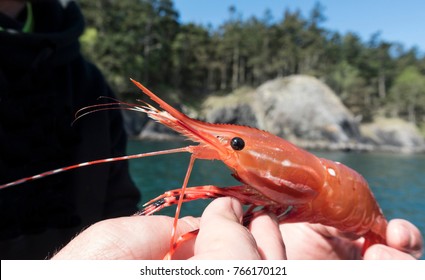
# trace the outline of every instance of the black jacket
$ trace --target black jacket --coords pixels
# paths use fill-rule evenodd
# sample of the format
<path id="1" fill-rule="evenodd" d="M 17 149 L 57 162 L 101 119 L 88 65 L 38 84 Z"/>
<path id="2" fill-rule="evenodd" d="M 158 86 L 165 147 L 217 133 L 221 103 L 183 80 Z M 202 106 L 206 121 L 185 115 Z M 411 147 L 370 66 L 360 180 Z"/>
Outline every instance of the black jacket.
<path id="1" fill-rule="evenodd" d="M 83 117 L 71 126 L 76 111 L 81 108 L 98 103 L 98 96 L 114 96 L 99 71 L 84 59 L 80 53 L 78 38 L 82 33 L 84 26 L 83 17 L 76 3 L 70 1 L 63 7 L 59 1 L 36 1 L 32 4 L 34 19 L 34 29 L 32 33 L 0 31 L 0 184 L 60 167 L 91 160 L 125 155 L 126 139 L 120 112 L 116 110 L 101 111 Z M 133 214 L 136 210 L 140 196 L 129 176 L 127 162 L 117 162 L 81 168 L 0 191 L 0 259 L 38 259 L 48 257 L 84 228 L 101 219 Z M 0 14 L 0 26 L 13 28 L 18 23 Z"/>

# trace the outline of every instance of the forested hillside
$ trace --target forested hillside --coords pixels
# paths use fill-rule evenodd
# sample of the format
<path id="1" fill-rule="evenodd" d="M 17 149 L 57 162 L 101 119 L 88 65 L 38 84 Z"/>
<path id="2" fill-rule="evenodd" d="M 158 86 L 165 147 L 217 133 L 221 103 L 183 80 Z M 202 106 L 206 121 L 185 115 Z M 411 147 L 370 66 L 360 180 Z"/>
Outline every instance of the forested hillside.
<path id="1" fill-rule="evenodd" d="M 172 92 L 179 93 L 178 98 L 195 104 L 210 94 L 224 94 L 242 86 L 257 86 L 270 79 L 293 74 L 306 74 L 315 76 L 328 84 L 339 96 L 345 105 L 356 115 L 366 122 L 378 116 L 400 117 L 425 128 L 425 57 L 416 49 L 407 49 L 397 42 L 387 42 L 377 33 L 364 42 L 356 33 L 341 34 L 323 27 L 326 17 L 320 3 L 313 6 L 309 15 L 305 16 L 296 11 L 283 10 L 281 19 L 272 19 L 267 9 L 261 18 L 242 18 L 236 7 L 229 7 L 229 18 L 218 27 L 179 23 L 179 14 L 171 0 L 105 0 L 99 1 L 79 0 L 87 21 L 87 29 L 81 40 L 84 51 L 89 58 L 98 65 L 121 98 L 128 98 L 128 94 L 136 91 L 127 78 L 132 77 L 163 94 Z"/>

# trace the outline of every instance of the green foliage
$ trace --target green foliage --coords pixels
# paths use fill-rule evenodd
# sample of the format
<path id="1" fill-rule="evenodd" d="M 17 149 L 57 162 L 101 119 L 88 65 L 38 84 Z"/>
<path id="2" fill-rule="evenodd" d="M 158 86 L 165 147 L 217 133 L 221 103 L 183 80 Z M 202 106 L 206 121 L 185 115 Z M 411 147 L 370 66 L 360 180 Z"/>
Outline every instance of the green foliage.
<path id="1" fill-rule="evenodd" d="M 207 85 L 210 71 L 213 71 L 212 66 L 208 64 L 212 49 L 211 39 L 207 31 L 203 27 L 193 24 L 189 24 L 181 27 L 180 31 L 176 36 L 172 44 L 172 55 L 173 77 L 172 81 L 173 86 L 182 90 L 196 91 L 203 91 Z"/>
<path id="2" fill-rule="evenodd" d="M 174 10 L 172 1 L 168 0 L 106 0 L 98 1 L 80 0 L 80 4 L 86 17 L 87 29 L 81 40 L 83 49 L 86 55 L 100 67 L 116 91 L 122 93 L 134 89 L 128 81 L 129 77 L 146 81 L 150 84 L 167 84 L 172 73 L 172 44 L 180 28 L 177 21 L 178 13 Z"/>
<path id="3" fill-rule="evenodd" d="M 408 66 L 397 76 L 391 89 L 390 94 L 390 100 L 389 107 L 393 110 L 392 115 L 400 115 L 407 116 L 408 120 L 414 123 L 416 123 L 417 118 L 425 113 L 425 76 L 421 74 L 416 66 Z"/>
<path id="4" fill-rule="evenodd" d="M 298 11 L 284 10 L 282 20 L 273 20 L 270 11 L 265 11 L 262 18 L 251 17 L 245 20 L 235 7 L 229 7 L 229 18 L 216 28 L 194 24 L 181 24 L 178 20 L 178 14 L 171 0 L 105 0 L 99 1 L 79 0 L 87 21 L 87 30 L 81 38 L 81 44 L 86 55 L 99 66 L 115 90 L 122 96 L 128 92 L 134 92 L 134 88 L 128 81 L 128 77 L 132 77 L 151 87 L 177 90 L 182 93 L 179 98 L 195 103 L 213 92 L 228 92 L 243 86 L 255 87 L 270 79 L 293 74 L 311 74 L 327 82 L 355 114 L 363 116 L 363 120 L 369 120 L 376 115 L 386 114 L 403 117 L 413 122 L 424 123 L 425 101 L 425 57 L 420 58 L 418 49 L 405 50 L 401 44 L 382 41 L 379 33 L 372 35 L 368 42 L 363 42 L 356 33 L 340 34 L 321 27 L 326 19 L 320 2 L 313 7 L 307 19 Z"/>

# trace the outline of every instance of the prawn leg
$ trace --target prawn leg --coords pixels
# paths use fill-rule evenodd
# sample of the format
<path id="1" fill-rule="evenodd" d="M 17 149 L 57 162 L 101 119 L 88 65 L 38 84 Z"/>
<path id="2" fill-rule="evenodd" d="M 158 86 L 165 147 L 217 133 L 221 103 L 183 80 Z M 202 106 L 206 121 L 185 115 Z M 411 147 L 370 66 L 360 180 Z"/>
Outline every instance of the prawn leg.
<path id="1" fill-rule="evenodd" d="M 187 202 L 199 199 L 212 199 L 227 196 L 236 198 L 244 204 L 267 205 L 269 202 L 261 198 L 260 194 L 255 191 L 249 190 L 245 185 L 222 188 L 212 185 L 207 185 L 203 186 L 198 186 L 186 188 L 183 195 L 182 202 Z M 173 189 L 175 190 L 168 191 L 144 204 L 142 209 L 138 211 L 135 215 L 151 215 L 163 209 L 163 208 L 178 204 L 180 198 L 182 193 L 182 189 Z"/>
<path id="2" fill-rule="evenodd" d="M 177 248 L 181 247 L 183 244 L 196 238 L 199 232 L 199 229 L 197 229 L 183 234 L 177 238 L 177 239 L 173 244 L 170 249 L 164 257 L 163 259 L 166 260 L 171 260 L 174 255 L 175 251 L 176 253 Z"/>
<path id="3" fill-rule="evenodd" d="M 262 213 L 269 211 L 269 202 L 263 199 L 260 194 L 254 190 L 251 190 L 245 185 L 222 188 L 212 185 L 188 187 L 183 192 L 181 188 L 168 191 L 161 195 L 144 204 L 143 208 L 134 215 L 151 215 L 167 207 L 174 205 L 178 205 L 180 200 L 184 203 L 187 202 L 200 199 L 213 199 L 227 196 L 236 198 L 246 205 L 251 205 L 244 214 L 243 221 L 243 225 L 247 226 L 253 218 Z M 199 232 L 199 229 L 185 233 L 178 237 L 172 244 L 169 251 L 163 259 L 170 260 L 177 249 L 184 243 L 195 238 Z M 254 212 L 257 207 L 263 205 L 263 208 Z"/>

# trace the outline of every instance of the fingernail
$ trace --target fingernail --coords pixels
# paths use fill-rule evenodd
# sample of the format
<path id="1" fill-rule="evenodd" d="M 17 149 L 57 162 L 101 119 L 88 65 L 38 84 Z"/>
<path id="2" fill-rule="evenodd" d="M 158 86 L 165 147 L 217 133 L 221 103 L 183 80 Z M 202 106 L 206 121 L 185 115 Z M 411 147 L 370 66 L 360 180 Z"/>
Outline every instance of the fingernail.
<path id="1" fill-rule="evenodd" d="M 410 232 L 408 228 L 403 224 L 401 224 L 401 225 L 399 228 L 399 233 L 400 243 L 403 248 L 411 248 L 412 246 L 412 237 Z"/>

